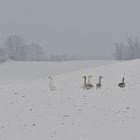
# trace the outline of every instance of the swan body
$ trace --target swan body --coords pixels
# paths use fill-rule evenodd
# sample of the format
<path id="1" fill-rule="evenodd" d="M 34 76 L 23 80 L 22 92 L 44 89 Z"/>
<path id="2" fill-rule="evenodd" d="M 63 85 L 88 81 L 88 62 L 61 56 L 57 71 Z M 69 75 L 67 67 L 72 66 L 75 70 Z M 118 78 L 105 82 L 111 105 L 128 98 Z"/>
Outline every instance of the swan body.
<path id="1" fill-rule="evenodd" d="M 94 87 L 93 84 L 92 85 L 90 79 L 94 76 L 88 76 L 88 80 L 87 87 L 89 89 Z"/>
<path id="2" fill-rule="evenodd" d="M 55 91 L 56 89 L 55 85 L 53 83 L 53 79 L 50 75 L 48 78 L 50 80 L 49 85 L 50 92 L 51 91 Z"/>

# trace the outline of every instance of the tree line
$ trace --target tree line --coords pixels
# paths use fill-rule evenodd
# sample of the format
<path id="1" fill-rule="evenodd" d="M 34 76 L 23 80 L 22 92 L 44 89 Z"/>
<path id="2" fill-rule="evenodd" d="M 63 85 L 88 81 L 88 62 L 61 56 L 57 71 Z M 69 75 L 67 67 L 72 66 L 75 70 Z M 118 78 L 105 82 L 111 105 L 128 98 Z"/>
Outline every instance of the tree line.
<path id="1" fill-rule="evenodd" d="M 116 43 L 115 46 L 115 54 L 114 52 L 116 60 L 130 60 L 140 58 L 140 38 L 139 40 L 136 36 L 135 38 L 131 37 L 129 38 L 128 38 L 126 43 Z"/>
<path id="2" fill-rule="evenodd" d="M 34 43 L 30 44 L 27 44 L 21 35 L 10 35 L 6 40 L 3 46 L 4 47 L 0 47 L 0 63 L 6 61 L 6 60 L 25 61 L 61 61 L 76 60 L 81 59 L 77 57 L 72 55 L 71 56 L 63 55 L 46 55 L 46 53 L 44 53 L 43 47 L 42 47 L 39 45 Z M 136 36 L 135 38 L 131 37 L 129 38 L 128 38 L 126 43 L 117 43 L 115 44 L 115 48 L 114 55 L 116 60 L 130 60 L 140 58 L 140 38 L 139 40 Z"/>
<path id="3" fill-rule="evenodd" d="M 7 60 L 24 61 L 58 61 L 71 60 L 75 60 L 79 58 L 72 56 L 60 55 L 56 55 L 46 56 L 46 53 L 44 53 L 43 47 L 42 47 L 39 45 L 34 43 L 30 44 L 27 44 L 21 35 L 10 35 L 6 40 L 3 46 L 4 47 L 0 47 L 0 62 L 3 62 Z"/>

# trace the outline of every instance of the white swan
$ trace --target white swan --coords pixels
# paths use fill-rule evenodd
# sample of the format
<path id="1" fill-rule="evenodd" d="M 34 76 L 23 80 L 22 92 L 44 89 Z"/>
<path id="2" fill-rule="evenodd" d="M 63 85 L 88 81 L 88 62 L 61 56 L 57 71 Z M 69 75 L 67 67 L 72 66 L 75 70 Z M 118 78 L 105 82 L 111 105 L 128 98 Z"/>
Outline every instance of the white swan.
<path id="1" fill-rule="evenodd" d="M 53 82 L 53 78 L 50 76 L 48 77 L 49 81 L 50 79 L 49 86 L 50 91 L 55 91 L 56 89 L 56 88 Z"/>
<path id="2" fill-rule="evenodd" d="M 83 86 L 81 87 L 85 90 L 86 88 L 88 90 L 94 87 L 90 82 L 90 78 L 93 76 L 89 76 L 88 79 L 88 83 L 86 83 L 86 76 L 83 76 L 84 80 Z"/>

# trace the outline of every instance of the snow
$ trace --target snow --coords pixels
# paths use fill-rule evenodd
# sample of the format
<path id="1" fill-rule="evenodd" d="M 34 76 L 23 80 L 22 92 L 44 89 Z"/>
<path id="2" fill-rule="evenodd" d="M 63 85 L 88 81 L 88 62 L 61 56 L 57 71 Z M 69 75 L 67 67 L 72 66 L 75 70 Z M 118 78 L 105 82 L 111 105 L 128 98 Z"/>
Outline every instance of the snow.
<path id="1" fill-rule="evenodd" d="M 139 94 L 140 76 L 140 60 L 135 60 L 133 61 L 121 62 L 84 69 L 83 69 L 54 76 L 56 89 L 55 91 L 50 91 L 48 86 L 49 82 L 47 77 L 37 80 L 26 80 L 18 84 L 18 81 L 13 83 L 4 83 L 0 85 L 0 140 L 36 140 L 40 139 L 45 140 L 94 140 L 133 140 L 140 140 L 139 128 L 140 130 L 140 104 L 139 100 L 140 96 Z M 94 89 L 88 91 L 81 88 L 83 82 L 82 75 L 93 75 L 92 83 L 95 85 L 98 81 L 99 76 L 102 75 L 103 76 L 102 83 L 103 86 L 101 90 L 99 88 L 98 90 Z M 122 89 L 118 88 L 118 83 L 121 82 L 122 77 L 125 77 L 126 81 L 126 88 Z"/>
<path id="2" fill-rule="evenodd" d="M 64 73 L 73 71 L 83 69 L 94 66 L 98 66 L 106 64 L 108 64 L 116 62 L 117 61 L 109 60 L 90 60 L 86 61 L 77 61 L 59 62 L 45 62 L 39 61 L 41 62 L 31 61 L 33 62 L 25 61 L 12 61 L 6 62 L 0 65 L 0 80 L 33 80 L 40 79 L 46 77 L 50 75 L 54 75 Z"/>

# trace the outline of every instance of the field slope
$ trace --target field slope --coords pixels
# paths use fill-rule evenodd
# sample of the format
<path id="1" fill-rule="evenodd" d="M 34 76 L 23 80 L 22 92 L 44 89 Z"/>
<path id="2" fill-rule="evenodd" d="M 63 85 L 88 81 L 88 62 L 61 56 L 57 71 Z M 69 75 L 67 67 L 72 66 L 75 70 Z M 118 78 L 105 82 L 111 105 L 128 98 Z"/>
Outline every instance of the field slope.
<path id="1" fill-rule="evenodd" d="M 140 60 L 134 60 L 136 61 L 121 62 L 113 64 L 90 68 L 85 70 L 81 70 L 55 76 L 55 81 L 56 91 L 49 91 L 48 84 L 48 78 L 44 78 L 39 80 L 29 81 L 21 83 L 15 82 L 14 83 L 2 84 L 0 86 L 0 139 L 3 140 L 73 140 L 140 140 L 140 134 L 139 132 L 140 128 L 140 95 L 139 91 L 140 79 Z M 103 76 L 102 83 L 103 86 L 101 90 L 94 89 L 87 91 L 82 89 L 81 86 L 83 82 L 82 75 L 93 75 L 92 83 L 95 85 L 98 81 L 98 77 L 101 75 Z M 126 81 L 126 88 L 122 89 L 118 88 L 118 83 L 121 82 L 122 77 L 125 77 Z"/>

